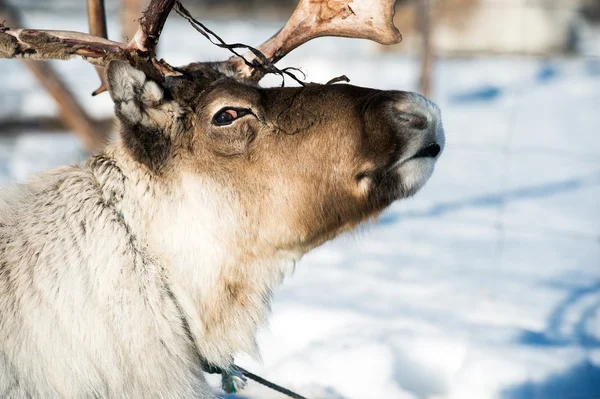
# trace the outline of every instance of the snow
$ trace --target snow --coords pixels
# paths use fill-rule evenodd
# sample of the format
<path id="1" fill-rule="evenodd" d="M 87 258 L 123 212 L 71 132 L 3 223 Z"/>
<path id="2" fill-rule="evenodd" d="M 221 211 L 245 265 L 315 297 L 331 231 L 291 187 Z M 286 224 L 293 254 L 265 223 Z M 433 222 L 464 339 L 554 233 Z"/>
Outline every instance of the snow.
<path id="1" fill-rule="evenodd" d="M 435 67 L 434 98 L 442 109 L 447 137 L 446 148 L 429 183 L 414 197 L 394 204 L 377 222 L 336 240 L 308 254 L 276 294 L 270 324 L 260 335 L 262 362 L 242 356 L 235 360 L 243 367 L 313 399 L 417 398 L 584 399 L 600 398 L 600 146 L 600 61 L 593 57 L 564 58 L 488 57 L 439 59 Z M 355 84 L 388 89 L 415 89 L 417 66 L 415 60 L 377 52 L 377 47 L 367 42 L 326 38 L 313 41 L 290 55 L 283 64 L 303 67 L 310 81 L 324 82 L 343 73 Z M 66 133 L 28 130 L 17 136 L 0 136 L 0 178 L 4 181 L 25 179 L 29 174 L 55 166 L 76 162 L 86 156 L 77 140 Z M 0 120 L 54 115 L 56 107 L 17 61 L 0 62 Z M 161 56 L 176 64 L 202 59 L 222 59 L 229 55 L 206 42 L 174 17 L 165 27 Z M 111 116 L 112 106 L 107 94 L 95 99 L 88 95 L 98 86 L 94 70 L 81 61 L 55 63 L 61 73 L 94 117 Z M 278 23 L 220 22 L 208 23 L 228 41 L 260 42 L 278 28 Z M 26 25 L 85 30 L 78 18 L 29 13 Z M 272 392 L 251 382 L 243 398 L 281 398 Z M 267 83 L 279 84 L 273 77 Z"/>

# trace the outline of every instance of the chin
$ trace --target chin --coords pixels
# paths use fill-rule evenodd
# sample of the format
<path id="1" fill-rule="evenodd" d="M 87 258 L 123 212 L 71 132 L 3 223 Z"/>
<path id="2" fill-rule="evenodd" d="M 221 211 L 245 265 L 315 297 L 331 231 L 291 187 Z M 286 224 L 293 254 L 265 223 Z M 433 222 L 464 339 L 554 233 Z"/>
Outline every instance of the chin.
<path id="1" fill-rule="evenodd" d="M 394 172 L 398 174 L 400 183 L 400 195 L 399 199 L 411 196 L 413 195 L 421 189 L 429 179 L 433 172 L 435 164 L 435 160 L 432 158 L 417 158 L 404 163 Z"/>

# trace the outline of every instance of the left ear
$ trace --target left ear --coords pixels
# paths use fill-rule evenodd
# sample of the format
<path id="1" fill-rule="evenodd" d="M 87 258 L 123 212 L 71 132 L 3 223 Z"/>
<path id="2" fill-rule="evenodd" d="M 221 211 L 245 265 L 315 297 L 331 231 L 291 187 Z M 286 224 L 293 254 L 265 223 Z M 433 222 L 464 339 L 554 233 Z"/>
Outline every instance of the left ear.
<path id="1" fill-rule="evenodd" d="M 181 112 L 180 108 L 176 102 L 169 99 L 164 90 L 158 83 L 150 79 L 141 71 L 122 61 L 110 61 L 107 70 L 108 86 L 109 92 L 115 104 L 115 112 L 121 123 L 121 135 L 126 148 L 136 161 L 146 165 L 153 171 L 158 172 L 166 163 L 170 155 L 173 137 Z"/>

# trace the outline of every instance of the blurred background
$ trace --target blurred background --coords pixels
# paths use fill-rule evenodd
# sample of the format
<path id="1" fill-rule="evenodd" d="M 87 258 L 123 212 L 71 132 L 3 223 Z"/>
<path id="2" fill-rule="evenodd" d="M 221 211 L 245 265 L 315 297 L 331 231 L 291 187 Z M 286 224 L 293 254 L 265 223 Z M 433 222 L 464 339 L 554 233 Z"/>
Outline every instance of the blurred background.
<path id="1" fill-rule="evenodd" d="M 262 361 L 240 356 L 236 361 L 242 366 L 313 399 L 407 398 L 600 399 L 600 0 L 398 0 L 395 20 L 405 40 L 390 47 L 360 40 L 321 37 L 288 54 L 280 65 L 300 67 L 310 81 L 323 83 L 345 73 L 355 85 L 425 92 L 441 107 L 448 143 L 430 182 L 415 197 L 395 204 L 373 225 L 329 243 L 306 256 L 276 294 L 270 326 L 261 333 Z M 107 93 L 92 97 L 100 82 L 93 67 L 80 60 L 32 64 L 0 59 L 0 182 L 23 181 L 33 172 L 80 161 L 114 134 L 112 104 Z M 227 41 L 259 45 L 283 25 L 297 3 L 293 0 L 183 0 L 184 6 Z M 0 0 L 0 18 L 9 26 L 88 31 L 85 0 Z M 229 53 L 210 44 L 173 12 L 162 34 L 158 53 L 173 65 L 229 58 Z M 106 0 L 108 37 L 122 41 L 133 33 L 144 0 Z M 252 382 L 242 398 L 282 398 Z M 279 85 L 279 79 L 270 76 L 263 85 Z"/>

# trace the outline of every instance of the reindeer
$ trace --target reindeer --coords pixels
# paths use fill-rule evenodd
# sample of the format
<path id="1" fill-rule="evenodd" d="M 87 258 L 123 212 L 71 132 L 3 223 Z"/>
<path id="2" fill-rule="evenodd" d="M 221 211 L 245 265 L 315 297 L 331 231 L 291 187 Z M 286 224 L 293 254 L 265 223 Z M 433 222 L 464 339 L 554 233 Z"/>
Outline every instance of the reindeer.
<path id="1" fill-rule="evenodd" d="M 4 188 L 0 197 L 0 398 L 80 398 L 84 397 L 169 398 L 214 398 L 203 374 L 202 363 L 229 368 L 236 353 L 257 354 L 256 333 L 268 316 L 272 291 L 306 252 L 380 213 L 394 201 L 414 194 L 428 180 L 445 142 L 439 109 L 430 101 L 416 93 L 377 90 L 344 84 L 304 84 L 298 87 L 261 88 L 258 83 L 266 73 L 289 73 L 273 65 L 291 50 L 314 37 L 326 35 L 367 38 L 382 43 L 398 42 L 400 35 L 392 23 L 394 0 L 303 0 L 285 27 L 261 46 L 222 62 L 173 67 L 155 58 L 155 47 L 167 16 L 173 7 L 205 35 L 216 36 L 190 15 L 177 0 L 152 0 L 140 21 L 139 29 L 130 43 L 119 43 L 81 33 L 3 28 L 0 32 L 0 58 L 63 59 L 78 55 L 98 66 L 106 67 L 107 85 L 120 124 L 118 140 L 83 164 L 56 169 L 32 178 L 28 183 Z"/>

